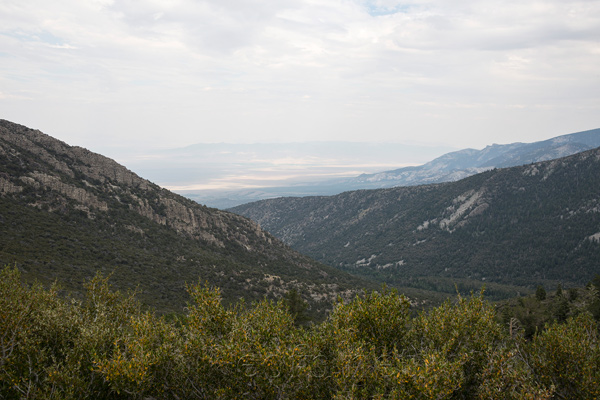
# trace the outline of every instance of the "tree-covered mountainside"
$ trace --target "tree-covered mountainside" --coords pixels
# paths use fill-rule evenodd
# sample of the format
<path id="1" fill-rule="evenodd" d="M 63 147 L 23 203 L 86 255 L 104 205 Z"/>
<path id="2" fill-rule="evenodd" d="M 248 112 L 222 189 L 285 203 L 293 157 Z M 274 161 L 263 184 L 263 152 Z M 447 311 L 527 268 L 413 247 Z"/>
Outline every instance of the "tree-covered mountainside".
<path id="1" fill-rule="evenodd" d="M 600 271 L 600 148 L 559 159 L 511 168 L 491 170 L 456 182 L 422 186 L 348 192 L 329 197 L 283 198 L 267 200 L 236 207 L 233 211 L 257 221 L 264 228 L 296 249 L 322 262 L 359 275 L 373 277 L 399 287 L 408 286 L 440 291 L 455 292 L 455 284 L 460 288 L 475 288 L 485 282 L 491 296 L 503 296 L 521 290 L 533 290 L 538 284 L 554 288 L 558 282 L 568 286 L 584 284 Z"/>
<path id="2" fill-rule="evenodd" d="M 226 301 L 235 301 L 241 297 L 251 300 L 265 297 L 280 298 L 291 289 L 296 289 L 309 303 L 313 314 L 322 313 L 339 294 L 345 297 L 372 285 L 333 268 L 318 263 L 292 250 L 248 219 L 231 213 L 205 207 L 143 179 L 112 160 L 79 147 L 72 147 L 45 134 L 4 120 L 0 120 L 0 263 L 18 266 L 27 282 L 37 280 L 45 284 L 57 281 L 69 292 L 81 292 L 84 281 L 93 277 L 97 271 L 112 275 L 111 280 L 118 289 L 139 289 L 139 297 L 144 303 L 164 312 L 181 312 L 187 301 L 185 284 L 207 281 L 222 288 Z"/>
<path id="3" fill-rule="evenodd" d="M 495 303 L 499 321 L 510 330 L 521 332 L 525 338 L 530 339 L 540 332 L 544 331 L 548 324 L 557 323 L 563 323 L 569 318 L 574 317 L 584 312 L 589 313 L 596 321 L 600 321 L 600 293 L 598 289 L 600 285 L 600 275 L 597 276 L 583 288 L 573 287 L 565 290 L 560 284 L 553 290 L 547 290 L 539 285 L 534 293 L 526 296 L 520 296 L 497 302 Z"/>

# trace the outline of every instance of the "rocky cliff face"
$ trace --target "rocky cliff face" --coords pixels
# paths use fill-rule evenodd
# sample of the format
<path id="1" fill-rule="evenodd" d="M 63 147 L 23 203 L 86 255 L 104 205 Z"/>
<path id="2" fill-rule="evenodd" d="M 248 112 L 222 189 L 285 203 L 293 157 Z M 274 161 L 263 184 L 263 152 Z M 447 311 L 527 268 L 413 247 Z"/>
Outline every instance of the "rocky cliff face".
<path id="1" fill-rule="evenodd" d="M 48 199 L 41 198 L 29 205 L 41 208 L 46 206 L 52 209 L 64 208 L 69 201 L 73 201 L 78 209 L 84 211 L 92 218 L 97 213 L 106 212 L 114 203 L 125 204 L 129 209 L 150 220 L 162 225 L 166 225 L 180 233 L 220 246 L 232 241 L 245 247 L 250 251 L 254 250 L 247 245 L 251 237 L 269 243 L 271 239 L 267 237 L 257 224 L 229 213 L 204 207 L 173 194 L 142 178 L 113 160 L 80 147 L 72 147 L 41 132 L 0 120 L 0 153 L 6 163 L 21 167 L 21 174 L 0 176 L 0 191 L 4 194 L 21 192 L 28 188 L 53 192 L 55 196 Z M 235 235 L 231 234 L 232 224 L 235 224 Z"/>
<path id="2" fill-rule="evenodd" d="M 290 249 L 251 220 L 229 212 L 208 208 L 159 187 L 108 158 L 79 147 L 70 146 L 43 133 L 0 119 L 0 263 L 20 264 L 28 278 L 49 282 L 53 280 L 81 280 L 67 286 L 72 288 L 99 269 L 110 272 L 116 268 L 115 278 L 122 287 L 142 286 L 147 303 L 163 309 L 174 310 L 183 305 L 186 282 L 191 284 L 199 278 L 224 288 L 225 298 L 247 297 L 253 299 L 269 296 L 280 297 L 291 288 L 299 289 L 313 306 L 322 312 L 338 294 L 354 293 L 366 286 L 365 282 L 315 262 Z"/>

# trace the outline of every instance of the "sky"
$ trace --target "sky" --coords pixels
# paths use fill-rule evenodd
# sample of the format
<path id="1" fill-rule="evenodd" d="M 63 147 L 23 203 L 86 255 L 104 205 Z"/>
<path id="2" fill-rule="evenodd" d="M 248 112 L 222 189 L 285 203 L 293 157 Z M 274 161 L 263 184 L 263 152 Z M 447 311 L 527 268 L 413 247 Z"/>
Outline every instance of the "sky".
<path id="1" fill-rule="evenodd" d="M 64 141 L 110 155 L 114 149 L 158 149 L 181 147 L 197 143 L 256 143 L 318 141 L 351 141 L 481 148 L 491 143 L 529 142 L 600 127 L 600 0 L 275 0 L 0 0 L 0 117 L 38 129 Z"/>

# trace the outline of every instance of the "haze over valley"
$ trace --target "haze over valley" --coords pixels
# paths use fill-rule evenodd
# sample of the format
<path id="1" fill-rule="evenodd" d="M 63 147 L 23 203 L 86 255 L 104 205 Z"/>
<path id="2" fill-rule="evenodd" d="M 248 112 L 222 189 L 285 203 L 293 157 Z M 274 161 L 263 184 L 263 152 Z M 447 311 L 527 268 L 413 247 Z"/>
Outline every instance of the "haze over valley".
<path id="1" fill-rule="evenodd" d="M 354 177 L 364 173 L 374 173 L 390 169 L 421 164 L 453 149 L 447 146 L 432 146 L 396 143 L 338 142 L 300 142 L 296 143 L 256 143 L 252 144 L 214 143 L 202 143 L 181 148 L 142 153 L 126 152 L 117 155 L 116 159 L 139 174 L 168 189 L 188 197 L 202 204 L 223 209 L 251 201 L 285 195 L 334 194 L 342 191 L 330 181 L 337 179 Z"/>
<path id="2" fill-rule="evenodd" d="M 351 190 L 406 186 L 453 181 L 494 168 L 513 166 L 557 158 L 600 146 L 600 129 L 567 134 L 533 143 L 492 144 L 482 149 L 450 149 L 440 146 L 427 146 L 412 144 L 332 142 L 249 144 L 201 144 L 140 155 L 124 154 L 119 157 L 126 165 L 164 187 L 208 206 L 224 209 L 259 200 L 286 196 L 299 197 L 314 195 L 332 195 Z"/>

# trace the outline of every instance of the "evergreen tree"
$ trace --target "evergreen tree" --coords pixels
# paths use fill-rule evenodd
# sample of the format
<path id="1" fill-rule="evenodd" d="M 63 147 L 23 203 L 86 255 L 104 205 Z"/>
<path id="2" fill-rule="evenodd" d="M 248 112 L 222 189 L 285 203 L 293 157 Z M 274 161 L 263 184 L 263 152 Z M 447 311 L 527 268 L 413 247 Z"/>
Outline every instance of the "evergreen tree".
<path id="1" fill-rule="evenodd" d="M 308 306 L 307 302 L 303 300 L 299 292 L 295 289 L 290 289 L 287 293 L 284 298 L 284 302 L 294 320 L 294 324 L 297 326 L 302 326 L 306 325 L 311 320 L 306 313 Z"/>
<path id="2" fill-rule="evenodd" d="M 542 301 L 546 299 L 546 290 L 540 285 L 539 284 L 536 290 L 536 298 L 540 301 Z"/>

